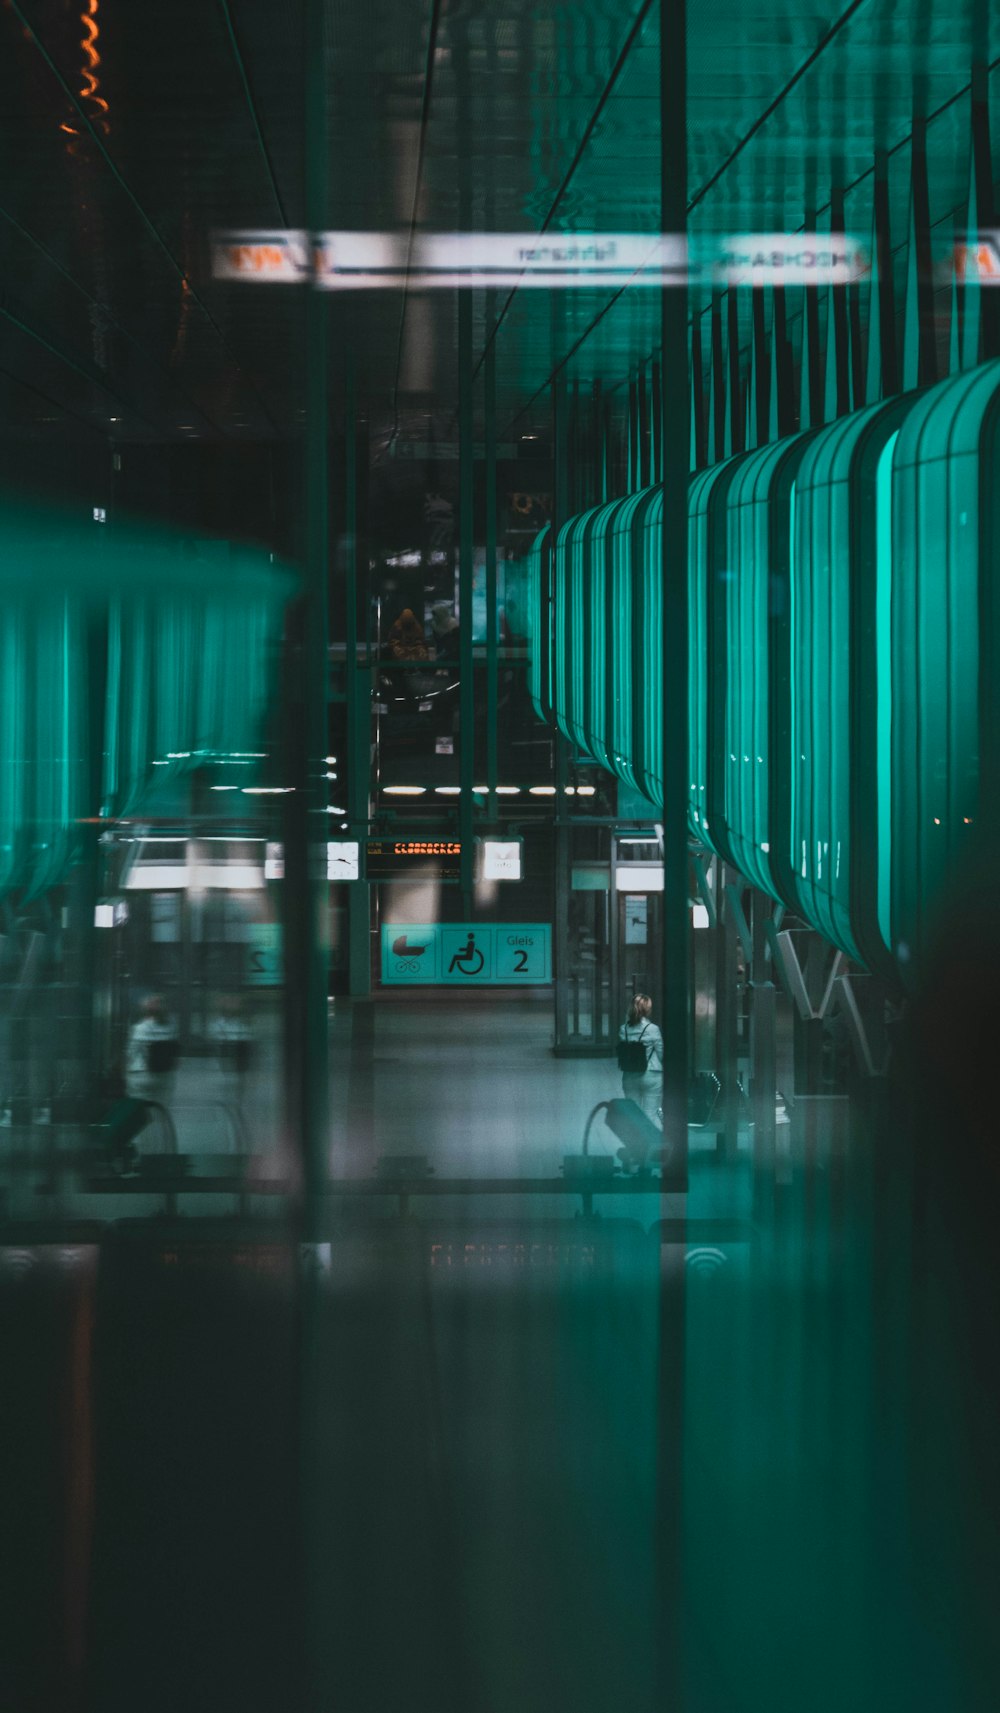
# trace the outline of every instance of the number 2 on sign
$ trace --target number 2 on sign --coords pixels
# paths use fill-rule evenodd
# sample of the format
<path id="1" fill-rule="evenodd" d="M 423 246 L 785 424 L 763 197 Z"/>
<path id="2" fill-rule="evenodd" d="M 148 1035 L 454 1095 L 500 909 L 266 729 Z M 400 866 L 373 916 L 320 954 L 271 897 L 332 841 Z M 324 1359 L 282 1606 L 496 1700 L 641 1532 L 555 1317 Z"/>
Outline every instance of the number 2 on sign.
<path id="1" fill-rule="evenodd" d="M 522 949 L 515 952 L 516 959 L 514 969 L 514 973 L 526 973 L 528 968 L 528 954 L 526 950 Z"/>

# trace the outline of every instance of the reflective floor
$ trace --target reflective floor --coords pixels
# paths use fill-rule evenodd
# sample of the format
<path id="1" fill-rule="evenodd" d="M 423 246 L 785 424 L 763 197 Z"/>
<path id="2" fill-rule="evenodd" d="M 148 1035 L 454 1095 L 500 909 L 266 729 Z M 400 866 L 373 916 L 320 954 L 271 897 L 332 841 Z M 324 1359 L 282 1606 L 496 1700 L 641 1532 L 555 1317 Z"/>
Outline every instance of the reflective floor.
<path id="1" fill-rule="evenodd" d="M 405 1217 L 388 1194 L 336 1196 L 303 1293 L 296 1294 L 295 1249 L 274 1216 L 236 1218 L 224 1198 L 179 1197 L 179 1217 L 140 1196 L 113 1231 L 50 1223 L 2 1252 L 5 1411 L 23 1456 L 3 1466 L 5 1596 L 17 1622 L 3 1705 L 18 1708 L 269 1708 L 292 1702 L 305 1675 L 313 1707 L 509 1710 L 714 1709 L 987 1708 L 995 1680 L 987 1615 L 996 1573 L 970 1472 L 961 1352 L 948 1363 L 950 1296 L 925 1302 L 913 1283 L 925 1241 L 894 1163 L 891 1132 L 857 1116 L 847 1147 L 796 1158 L 793 1127 L 769 1219 L 753 1218 L 751 1134 L 728 1163 L 694 1130 L 686 1227 L 655 1193 L 597 1196 L 589 1218 L 578 1195 L 415 1195 Z M 348 1095 L 334 1138 L 334 1166 L 369 1181 L 377 1152 L 426 1152 L 437 1176 L 556 1176 L 595 1101 L 617 1091 L 610 1063 L 552 1061 L 541 1009 L 522 1002 L 489 1011 L 490 1032 L 470 1027 L 469 1006 L 338 1008 L 333 1027 L 334 1088 Z M 208 1099 L 208 1069 L 184 1091 Z M 379 1071 L 367 1131 L 357 1125 Z"/>

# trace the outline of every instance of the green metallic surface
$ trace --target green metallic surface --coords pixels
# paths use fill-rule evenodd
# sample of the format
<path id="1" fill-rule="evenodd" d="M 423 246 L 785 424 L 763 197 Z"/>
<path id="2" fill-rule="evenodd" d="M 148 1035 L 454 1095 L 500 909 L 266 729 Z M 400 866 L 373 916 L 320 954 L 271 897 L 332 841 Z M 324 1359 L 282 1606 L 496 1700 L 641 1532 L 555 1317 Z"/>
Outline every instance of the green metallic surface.
<path id="1" fill-rule="evenodd" d="M 860 749 L 877 734 L 852 727 L 852 611 L 857 598 L 852 575 L 853 543 L 861 523 L 854 510 L 860 503 L 852 483 L 857 448 L 866 439 L 875 447 L 887 445 L 896 411 L 878 405 L 833 424 L 810 443 L 794 480 L 789 590 L 790 612 L 790 814 L 787 859 L 795 896 L 805 914 L 827 938 L 853 958 L 864 961 L 851 920 L 852 878 L 851 774 L 853 757 L 860 765 Z M 877 840 L 879 850 L 889 851 L 881 836 Z M 884 780 L 880 800 L 889 802 Z"/>
<path id="2" fill-rule="evenodd" d="M 978 764 L 987 721 L 995 728 L 999 710 L 980 696 L 981 651 L 993 648 L 993 637 L 980 631 L 981 585 L 996 568 L 992 559 L 995 471 L 981 460 L 1000 395 L 1000 363 L 994 362 L 939 384 L 918 401 L 903 423 L 892 457 L 892 832 L 890 878 L 890 925 L 894 950 L 902 943 L 916 962 L 929 928 L 928 907 L 974 845 L 983 793 Z"/>
<path id="3" fill-rule="evenodd" d="M 752 885 L 793 909 L 850 957 L 880 968 L 888 955 L 905 965 L 920 958 L 938 896 L 974 847 L 984 802 L 979 756 L 994 753 L 998 722 L 993 634 L 981 625 L 992 562 L 994 425 L 1000 366 L 988 364 L 922 392 L 848 416 L 826 429 L 781 441 L 698 474 L 689 482 L 689 828 L 696 838 L 734 865 Z M 663 699 L 663 656 L 653 643 L 664 581 L 659 554 L 660 495 L 649 489 L 571 519 L 559 533 L 552 571 L 551 631 L 539 600 L 544 544 L 536 541 L 529 567 L 535 594 L 532 677 L 536 708 L 544 717 L 543 672 L 551 635 L 553 714 L 572 744 L 656 802 L 663 801 L 654 731 Z"/>

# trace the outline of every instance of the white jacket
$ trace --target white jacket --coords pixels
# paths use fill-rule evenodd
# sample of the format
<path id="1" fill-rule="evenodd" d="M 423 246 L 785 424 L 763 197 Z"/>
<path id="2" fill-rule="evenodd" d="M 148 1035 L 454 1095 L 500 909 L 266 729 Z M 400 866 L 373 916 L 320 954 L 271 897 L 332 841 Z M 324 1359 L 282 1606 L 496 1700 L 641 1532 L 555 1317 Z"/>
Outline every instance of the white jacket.
<path id="1" fill-rule="evenodd" d="M 662 1080 L 663 1072 L 663 1040 L 659 1027 L 651 1022 L 646 1021 L 634 1025 L 624 1024 L 620 1027 L 618 1037 L 620 1041 L 640 1041 L 647 1052 L 647 1067 L 645 1078 Z M 636 1073 L 625 1073 L 625 1076 L 632 1076 Z"/>

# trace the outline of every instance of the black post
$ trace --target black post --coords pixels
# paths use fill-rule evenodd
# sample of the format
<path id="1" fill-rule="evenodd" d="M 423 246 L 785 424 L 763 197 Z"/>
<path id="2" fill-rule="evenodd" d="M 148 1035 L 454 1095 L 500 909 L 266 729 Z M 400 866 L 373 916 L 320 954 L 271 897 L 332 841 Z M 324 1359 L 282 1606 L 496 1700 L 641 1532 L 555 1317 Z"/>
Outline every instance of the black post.
<path id="1" fill-rule="evenodd" d="M 304 491 L 304 590 L 295 616 L 288 689 L 290 708 L 285 829 L 285 987 L 290 1139 L 302 1174 L 299 1213 L 299 1509 L 302 1636 L 300 1672 L 301 1704 L 309 1710 L 319 1705 L 321 1662 L 327 1645 L 323 1614 L 318 1604 L 319 1574 L 325 1548 L 317 1505 L 323 1458 L 316 1413 L 321 1367 L 320 1344 L 324 1195 L 328 1175 L 329 1109 L 327 1027 L 328 984 L 326 756 L 328 740 L 328 313 L 329 299 L 313 284 L 306 288 L 306 409 Z M 305 27 L 306 218 L 311 233 L 323 232 L 327 220 L 326 40 L 324 0 L 306 0 Z"/>
<path id="2" fill-rule="evenodd" d="M 730 443 L 733 454 L 741 452 L 745 449 L 745 414 L 743 406 L 739 359 L 740 353 L 739 310 L 736 287 L 730 286 L 727 295 L 727 389 L 730 418 Z"/>
<path id="3" fill-rule="evenodd" d="M 572 829 L 568 824 L 566 789 L 569 778 L 569 745 L 562 732 L 557 730 L 553 732 L 554 782 L 556 787 L 554 840 L 554 919 L 556 930 L 553 936 L 554 994 L 555 1003 L 554 1036 L 557 1053 L 565 1045 L 569 1031 L 569 945 L 567 928 L 571 886 Z M 553 375 L 551 386 L 552 418 L 553 501 L 550 529 L 551 587 L 555 587 L 557 541 L 559 532 L 568 515 L 567 417 L 565 371 L 560 369 Z M 560 306 L 555 304 L 553 316 L 553 359 L 558 361 L 557 335 L 561 332 Z"/>
<path id="4" fill-rule="evenodd" d="M 667 1150 L 686 1177 L 689 1052 L 688 1011 L 688 801 L 690 774 L 688 726 L 688 508 L 690 392 L 686 289 L 666 286 L 661 292 L 663 500 L 662 513 L 663 614 L 662 645 L 663 711 L 663 991 L 662 1028 L 664 1044 L 663 1125 Z M 678 1709 L 685 1706 L 683 1568 L 683 1466 L 685 1330 L 685 1295 L 682 1276 L 661 1293 L 659 1369 L 658 1542 L 661 1601 L 658 1706 Z M 661 229 L 667 243 L 687 242 L 686 0 L 660 0 Z"/>
<path id="5" fill-rule="evenodd" d="M 489 790 L 488 813 L 490 824 L 496 824 L 498 816 L 498 732 L 497 728 L 498 696 L 497 514 L 496 461 L 496 341 L 492 336 L 496 297 L 491 291 L 487 296 L 486 331 L 487 342 L 484 357 L 484 387 L 486 590 L 486 782 Z"/>
<path id="6" fill-rule="evenodd" d="M 848 287 L 841 285 L 832 287 L 830 302 L 831 323 L 827 330 L 827 340 L 834 340 L 834 350 L 836 385 L 836 413 L 838 418 L 848 414 L 851 407 L 851 386 Z M 845 198 L 842 190 L 834 190 L 831 200 L 831 225 L 834 232 L 842 232 L 846 226 Z"/>
<path id="7" fill-rule="evenodd" d="M 878 149 L 875 156 L 874 216 L 879 298 L 879 333 L 881 368 L 881 396 L 886 399 L 900 390 L 898 350 L 896 336 L 895 303 L 889 210 L 888 155 L 884 149 Z"/>
<path id="8" fill-rule="evenodd" d="M 362 853 L 370 827 L 370 794 L 371 684 L 367 658 L 358 665 L 359 639 L 360 512 L 359 483 L 367 478 L 367 447 L 359 432 L 355 342 L 349 337 L 346 355 L 345 392 L 345 553 L 347 741 L 347 801 L 349 838 L 357 840 Z M 349 993 L 354 997 L 368 997 L 371 988 L 370 887 L 363 878 L 348 884 L 348 925 Z M 362 642 L 367 657 L 367 631 Z"/>
<path id="9" fill-rule="evenodd" d="M 464 918 L 471 921 L 473 912 L 473 791 L 475 767 L 475 711 L 472 596 L 474 544 L 473 384 L 472 371 L 472 295 L 469 289 L 458 290 L 459 424 L 459 599 L 460 623 L 460 800 L 461 880 Z"/>
<path id="10" fill-rule="evenodd" d="M 911 187 L 913 202 L 913 239 L 916 249 L 918 338 L 918 386 L 931 385 L 937 377 L 937 361 L 931 262 L 931 241 L 927 146 L 927 120 L 922 114 L 914 115 L 911 148 Z"/>

